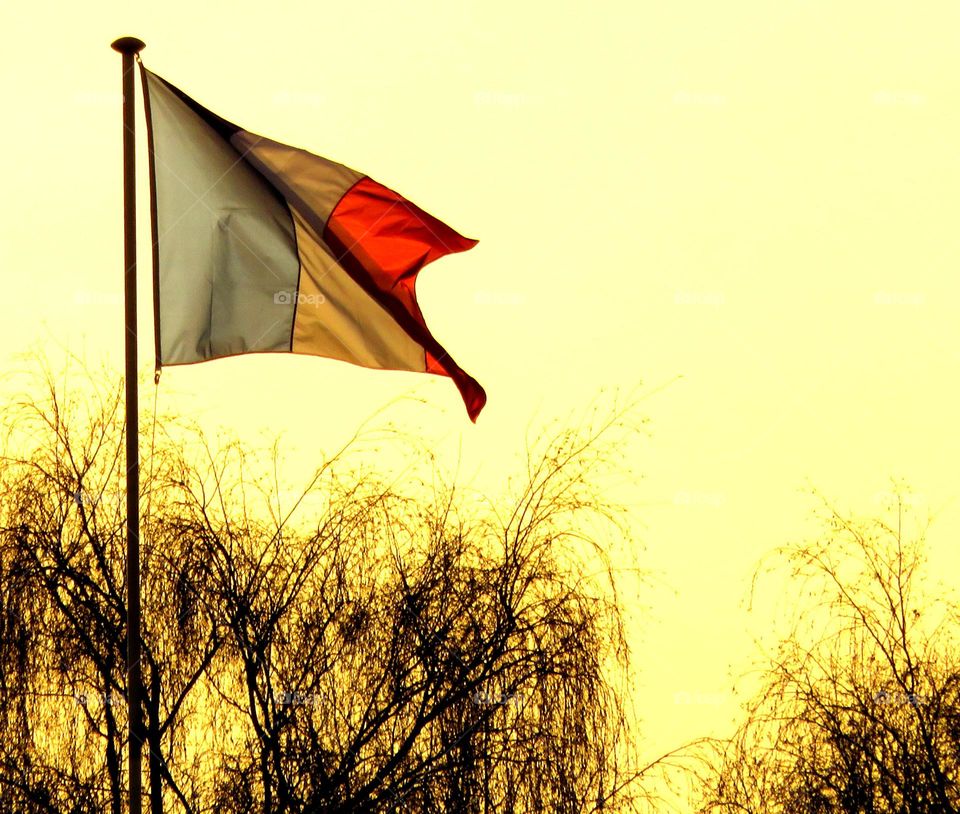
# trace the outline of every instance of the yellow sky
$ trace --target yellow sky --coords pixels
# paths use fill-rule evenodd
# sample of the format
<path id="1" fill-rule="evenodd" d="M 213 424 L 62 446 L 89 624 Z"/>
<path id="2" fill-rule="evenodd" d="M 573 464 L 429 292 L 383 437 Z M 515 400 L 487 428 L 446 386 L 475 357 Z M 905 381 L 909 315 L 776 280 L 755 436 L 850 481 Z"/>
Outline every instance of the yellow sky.
<path id="1" fill-rule="evenodd" d="M 960 84 L 956 54 L 960 9 L 956 3 L 811 0 L 643 3 L 406 2 L 402 3 L 103 2 L 81 7 L 42 1 L 5 6 L 0 36 L 0 89 L 6 113 L 0 139 L 0 261 L 6 288 L 0 303 L 0 328 L 6 360 L 38 342 L 120 361 L 122 332 L 119 59 L 108 43 L 126 33 L 146 40 L 145 64 L 219 114 L 255 132 L 344 162 L 397 190 L 481 244 L 431 267 L 420 277 L 420 303 L 435 336 L 490 394 L 477 426 L 469 425 L 453 384 L 433 377 L 369 371 L 315 358 L 247 357 L 164 371 L 160 405 L 241 434 L 283 431 L 304 466 L 352 432 L 358 420 L 397 395 L 414 394 L 431 402 L 396 412 L 431 428 L 439 456 L 494 490 L 522 447 L 529 424 L 586 404 L 601 388 L 671 385 L 644 402 L 653 432 L 635 461 L 647 478 L 634 500 L 643 563 L 660 574 L 660 587 L 644 595 L 657 616 L 637 639 L 638 696 L 652 748 L 721 729 L 734 713 L 728 671 L 739 672 L 766 623 L 741 608 L 751 566 L 766 550 L 801 534 L 811 504 L 800 492 L 809 482 L 852 509 L 876 511 L 891 474 L 911 480 L 921 508 L 942 511 L 930 544 L 941 575 L 956 564 L 957 505 L 959 320 Z M 148 304 L 146 197 L 141 198 L 142 303 Z M 153 360 L 149 307 L 143 307 L 141 325 L 144 370 Z M 684 690 L 703 703 L 674 704 Z"/>

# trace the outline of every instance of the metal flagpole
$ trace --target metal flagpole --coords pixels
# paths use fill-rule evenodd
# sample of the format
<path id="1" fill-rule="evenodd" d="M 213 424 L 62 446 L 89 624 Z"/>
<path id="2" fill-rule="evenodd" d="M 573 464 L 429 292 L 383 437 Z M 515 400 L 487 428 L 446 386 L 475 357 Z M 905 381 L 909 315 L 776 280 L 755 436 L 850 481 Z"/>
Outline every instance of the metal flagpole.
<path id="1" fill-rule="evenodd" d="M 134 57 L 146 45 L 135 37 L 123 37 L 111 43 L 111 47 L 122 55 L 123 123 L 124 255 L 125 388 L 126 400 L 127 581 L 127 669 L 129 738 L 128 743 L 128 770 L 129 814 L 141 814 L 142 761 L 142 689 L 140 659 L 140 598 L 139 499 L 138 403 L 137 356 L 135 149 Z"/>

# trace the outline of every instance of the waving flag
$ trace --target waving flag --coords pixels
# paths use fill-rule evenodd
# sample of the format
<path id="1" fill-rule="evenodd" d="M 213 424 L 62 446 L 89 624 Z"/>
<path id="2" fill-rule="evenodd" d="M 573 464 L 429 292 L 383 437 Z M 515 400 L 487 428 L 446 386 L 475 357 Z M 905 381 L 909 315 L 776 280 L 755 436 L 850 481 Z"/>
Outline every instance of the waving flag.
<path id="1" fill-rule="evenodd" d="M 288 352 L 323 356 L 373 368 L 434 373 L 452 378 L 473 421 L 487 401 L 483 388 L 457 365 L 431 334 L 416 300 L 416 275 L 427 263 L 476 244 L 396 193 L 363 174 L 325 158 L 256 135 L 222 119 L 155 74 L 141 67 L 149 139 L 154 259 L 154 301 L 158 368 L 253 352 Z"/>

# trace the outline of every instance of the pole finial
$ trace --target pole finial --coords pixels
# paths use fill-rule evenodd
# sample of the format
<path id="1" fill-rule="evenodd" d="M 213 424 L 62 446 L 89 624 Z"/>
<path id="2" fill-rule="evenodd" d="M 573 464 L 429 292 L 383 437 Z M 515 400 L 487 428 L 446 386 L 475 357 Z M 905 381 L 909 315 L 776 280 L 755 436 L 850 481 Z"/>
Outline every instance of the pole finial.
<path id="1" fill-rule="evenodd" d="M 135 54 L 142 50 L 145 46 L 144 42 L 138 38 L 127 36 L 118 39 L 111 43 L 111 48 L 116 51 L 122 54 Z"/>

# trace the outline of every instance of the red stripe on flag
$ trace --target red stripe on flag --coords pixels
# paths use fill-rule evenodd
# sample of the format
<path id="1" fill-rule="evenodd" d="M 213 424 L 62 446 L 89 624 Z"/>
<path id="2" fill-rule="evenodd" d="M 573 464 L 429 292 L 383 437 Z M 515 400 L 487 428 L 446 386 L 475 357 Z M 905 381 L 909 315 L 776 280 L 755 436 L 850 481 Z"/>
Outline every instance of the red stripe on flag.
<path id="1" fill-rule="evenodd" d="M 460 391 L 470 417 L 474 422 L 487 400 L 482 387 L 459 367 L 430 333 L 417 302 L 415 289 L 417 273 L 427 264 L 448 254 L 464 251 L 476 245 L 477 241 L 462 236 L 445 224 L 396 193 L 365 176 L 340 199 L 327 221 L 323 237 L 347 272 L 392 315 L 410 336 L 425 348 L 425 371 L 451 377 Z"/>

